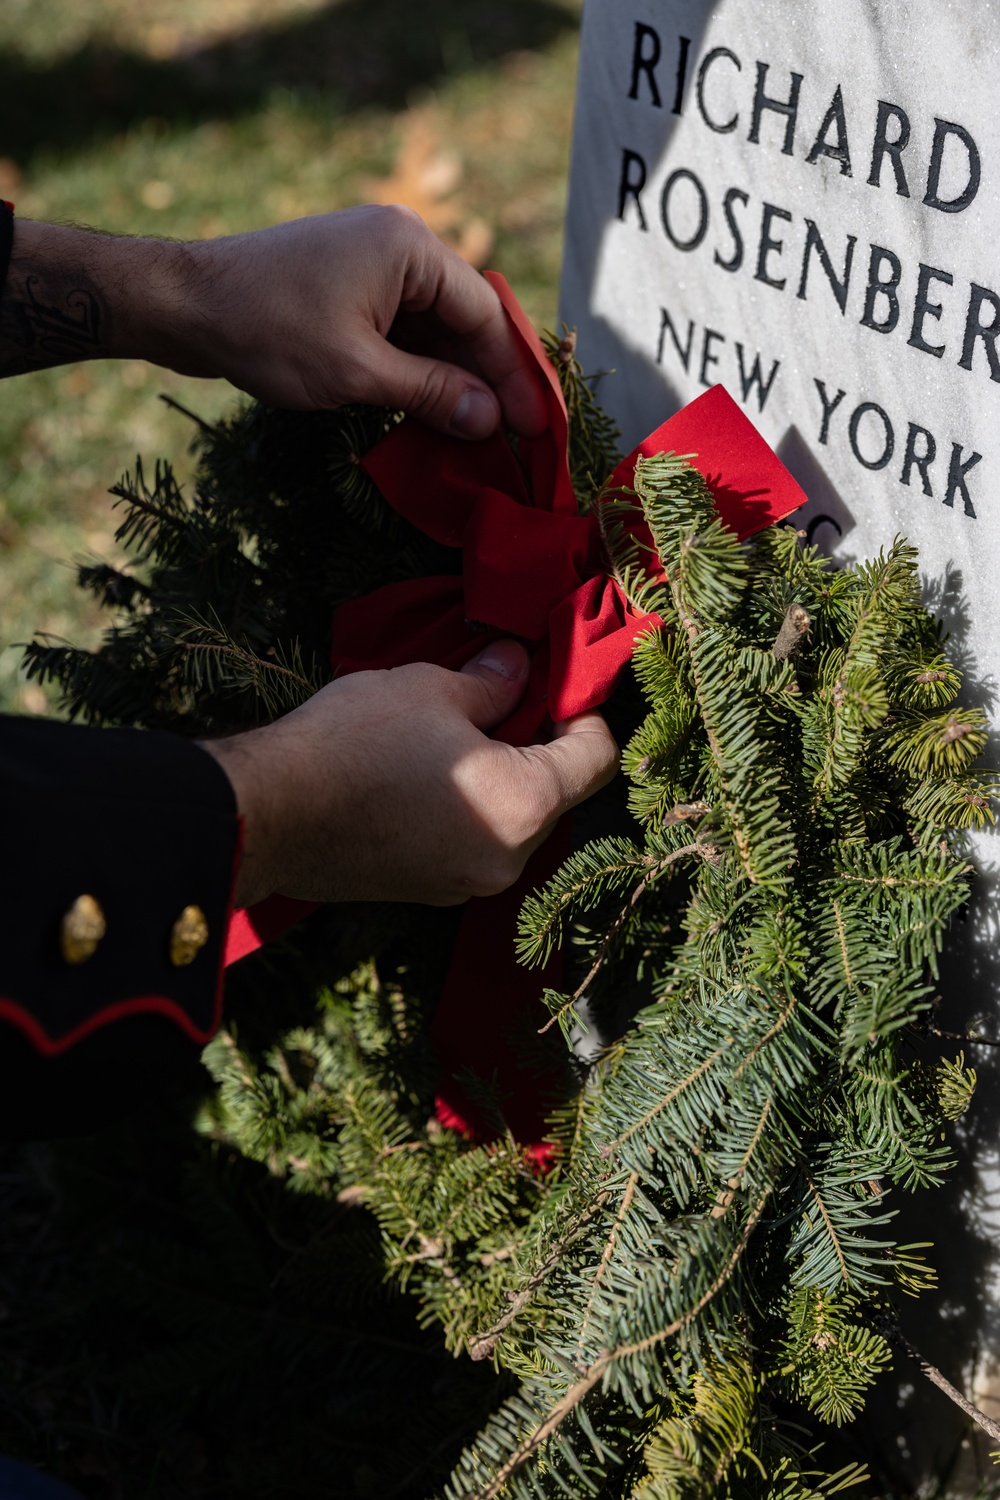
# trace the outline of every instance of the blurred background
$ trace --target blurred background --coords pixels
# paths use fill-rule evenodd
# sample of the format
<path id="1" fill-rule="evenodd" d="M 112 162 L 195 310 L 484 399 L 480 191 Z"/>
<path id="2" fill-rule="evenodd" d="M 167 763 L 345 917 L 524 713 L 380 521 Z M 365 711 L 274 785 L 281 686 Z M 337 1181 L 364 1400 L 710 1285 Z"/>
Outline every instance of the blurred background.
<path id="1" fill-rule="evenodd" d="M 536 325 L 555 327 L 580 0 L 155 0 L 4 0 L 0 10 L 0 195 L 14 200 L 19 216 L 90 225 L 123 234 L 214 237 L 366 201 L 407 203 L 474 264 L 504 271 Z M 94 604 L 74 587 L 75 561 L 117 558 L 109 488 L 137 458 L 168 457 L 182 477 L 189 472 L 190 422 L 157 398 L 165 392 L 211 421 L 238 398 L 227 384 L 179 377 L 141 362 L 100 361 L 9 379 L 0 386 L 0 711 L 53 712 L 45 690 L 19 675 L 20 644 L 38 630 L 87 645 L 101 629 Z"/>

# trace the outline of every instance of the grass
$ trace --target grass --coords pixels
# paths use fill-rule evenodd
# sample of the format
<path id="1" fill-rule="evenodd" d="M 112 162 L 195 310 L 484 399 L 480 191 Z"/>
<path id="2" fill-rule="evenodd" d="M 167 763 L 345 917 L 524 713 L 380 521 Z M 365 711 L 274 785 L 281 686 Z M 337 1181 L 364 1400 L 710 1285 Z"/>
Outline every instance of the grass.
<path id="1" fill-rule="evenodd" d="M 554 325 L 575 69 L 578 0 L 425 0 L 417 10 L 406 0 L 297 0 L 165 0 L 143 6 L 131 0 L 6 0 L 0 11 L 0 151 L 0 194 L 14 198 L 22 216 L 90 224 L 120 233 L 160 233 L 183 238 L 221 235 L 393 194 L 449 222 L 457 239 L 468 226 L 511 281 L 535 322 Z M 189 424 L 157 399 L 165 391 L 211 420 L 235 398 L 228 385 L 180 377 L 140 363 L 95 362 L 8 380 L 0 388 L 0 710 L 52 714 L 58 705 L 20 675 L 18 644 L 40 630 L 87 645 L 100 631 L 99 615 L 75 586 L 74 561 L 117 557 L 108 488 L 139 454 L 168 457 L 186 475 Z M 432 178 L 399 171 L 401 153 L 416 131 L 448 169 L 444 204 L 436 203 Z"/>

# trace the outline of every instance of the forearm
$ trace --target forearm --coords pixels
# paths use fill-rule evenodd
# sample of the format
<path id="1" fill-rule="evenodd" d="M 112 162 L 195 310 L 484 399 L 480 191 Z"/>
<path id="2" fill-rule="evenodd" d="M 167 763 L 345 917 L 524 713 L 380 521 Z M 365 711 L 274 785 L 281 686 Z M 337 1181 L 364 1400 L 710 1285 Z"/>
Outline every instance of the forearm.
<path id="1" fill-rule="evenodd" d="M 111 236 L 81 229 L 17 220 L 8 275 L 0 294 L 0 377 L 97 357 L 140 358 L 200 373 L 186 354 L 199 313 L 199 283 L 202 279 L 196 247 L 166 241 Z"/>

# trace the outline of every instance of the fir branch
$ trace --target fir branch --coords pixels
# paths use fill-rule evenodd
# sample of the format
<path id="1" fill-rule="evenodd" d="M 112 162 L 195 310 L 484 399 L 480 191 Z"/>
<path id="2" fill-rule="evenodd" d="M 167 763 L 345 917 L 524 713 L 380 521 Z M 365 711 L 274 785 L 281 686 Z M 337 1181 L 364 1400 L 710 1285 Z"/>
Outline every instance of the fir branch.
<path id="1" fill-rule="evenodd" d="M 643 896 L 657 877 L 679 859 L 704 852 L 704 846 L 697 841 L 676 850 L 659 860 L 642 880 L 635 886 L 628 899 L 606 932 L 599 945 L 592 965 L 568 1001 L 558 1008 L 546 1023 L 538 1029 L 538 1034 L 544 1034 L 555 1025 L 580 1002 L 604 965 L 612 946 Z"/>
<path id="2" fill-rule="evenodd" d="M 603 1276 L 614 1253 L 621 1228 L 632 1206 L 639 1175 L 632 1171 L 627 1180 L 625 1190 L 600 1258 L 597 1270 L 592 1281 L 577 1341 L 577 1354 L 582 1355 L 586 1337 L 592 1318 L 594 1305 Z"/>
<path id="3" fill-rule="evenodd" d="M 140 561 L 146 561 L 156 556 L 162 559 L 175 558 L 183 544 L 191 523 L 192 514 L 169 464 L 155 461 L 153 490 L 147 485 L 141 459 L 137 458 L 134 480 L 128 473 L 109 491 L 118 504 L 125 502 L 127 507 L 125 519 L 115 531 L 115 541 L 123 546 L 134 548 Z"/>
<path id="4" fill-rule="evenodd" d="M 842 1144 L 832 1144 L 814 1153 L 812 1165 L 799 1163 L 803 1189 L 793 1213 L 797 1221 L 786 1251 L 787 1262 L 793 1266 L 792 1285 L 813 1285 L 831 1293 L 845 1288 L 857 1290 L 884 1286 L 894 1266 L 889 1252 L 893 1244 L 871 1234 L 872 1230 L 891 1221 L 895 1211 L 885 1209 L 883 1193 L 870 1194 L 869 1182 L 878 1179 L 884 1169 L 879 1158 L 857 1152 L 849 1153 Z"/>
<path id="5" fill-rule="evenodd" d="M 629 840 L 608 838 L 597 841 L 572 856 L 542 891 L 536 892 L 525 901 L 519 918 L 517 952 L 521 963 L 540 964 L 547 960 L 561 937 L 564 925 L 586 894 L 595 902 L 609 889 L 619 889 L 635 870 L 647 869 L 656 863 L 656 858 L 639 849 Z"/>
<path id="6" fill-rule="evenodd" d="M 638 1341 L 619 1345 L 602 1353 L 575 1384 L 571 1386 L 535 1429 L 501 1465 L 491 1483 L 477 1493 L 476 1500 L 495 1500 L 507 1482 L 555 1433 L 568 1416 L 573 1413 L 615 1364 L 648 1352 L 673 1338 L 691 1324 L 727 1284 L 744 1253 L 763 1211 L 770 1192 L 769 1188 L 760 1198 L 748 1217 L 741 1236 L 725 1264 L 706 1290 L 691 1307 L 664 1327 Z"/>
<path id="7" fill-rule="evenodd" d="M 604 1153 L 609 1157 L 634 1136 L 642 1134 L 650 1124 L 707 1073 L 724 1054 L 724 1048 L 718 1048 L 705 1058 L 639 1119 L 632 1124 L 626 1131 L 604 1148 Z"/>
<path id="8" fill-rule="evenodd" d="M 823 1420 L 839 1424 L 853 1419 L 861 1411 L 867 1391 L 892 1358 L 889 1346 L 883 1335 L 859 1322 L 860 1302 L 853 1294 L 831 1294 L 811 1286 L 797 1288 L 789 1300 L 788 1334 L 778 1355 L 783 1365 L 773 1373 L 782 1382 L 790 1382 L 796 1396 Z"/>
<path id="9" fill-rule="evenodd" d="M 287 679 L 303 689 L 306 695 L 312 696 L 316 689 L 304 676 L 276 662 L 266 660 L 234 644 L 224 644 L 205 642 L 195 642 L 178 637 L 174 643 L 183 651 L 189 653 L 215 653 L 239 663 L 248 668 L 255 677 L 265 674 L 274 674 Z"/>
<path id="10" fill-rule="evenodd" d="M 625 491 L 604 491 L 593 508 L 609 574 L 634 612 L 639 615 L 657 613 L 663 606 L 664 592 L 657 568 L 657 559 L 652 549 L 640 543 L 630 527 L 629 518 L 635 516 L 642 517 L 642 509 Z M 649 553 L 649 561 L 643 561 L 642 551 Z"/>
<path id="11" fill-rule="evenodd" d="M 766 1033 L 756 1042 L 748 1055 L 740 1062 L 734 1073 L 734 1079 L 739 1080 L 755 1060 L 761 1051 L 783 1031 L 799 1004 L 798 998 L 793 994 L 789 994 L 785 1005 L 776 1020 Z"/>
<path id="12" fill-rule="evenodd" d="M 296 644 L 291 653 L 292 665 L 284 660 L 280 645 L 271 645 L 263 656 L 227 630 L 213 610 L 205 616 L 193 611 L 178 617 L 176 623 L 183 628 L 171 636 L 171 643 L 192 665 L 195 685 L 201 693 L 211 685 L 231 696 L 238 694 L 248 697 L 269 721 L 300 706 L 323 686 L 313 660 L 313 679 L 306 672 L 300 647 Z"/>
<path id="13" fill-rule="evenodd" d="M 942 777 L 955 777 L 968 770 L 971 764 L 985 749 L 988 733 L 988 719 L 982 708 L 953 706 L 937 716 L 925 713 L 900 715 L 884 736 L 884 746 L 890 763 L 913 775 L 931 774 Z"/>
<path id="14" fill-rule="evenodd" d="M 906 801 L 907 812 L 917 823 L 928 822 L 940 830 L 950 827 L 958 829 L 982 828 L 997 821 L 993 805 L 1000 793 L 1000 784 L 992 773 L 973 768 L 954 776 L 929 778 L 920 782 Z"/>
<path id="15" fill-rule="evenodd" d="M 841 1277 L 846 1286 L 851 1284 L 851 1278 L 846 1258 L 835 1226 L 818 1185 L 807 1170 L 803 1174 L 808 1185 L 826 1230 L 829 1241 L 834 1250 L 840 1270 Z"/>
<path id="16" fill-rule="evenodd" d="M 898 873 L 890 873 L 888 869 L 860 869 L 840 868 L 836 871 L 837 879 L 848 885 L 864 886 L 879 891 L 903 890 L 907 892 L 941 890 L 951 885 L 971 871 L 972 867 L 967 864 L 956 865 L 949 862 L 937 868 L 932 867 L 926 870 L 901 864 Z"/>
<path id="17" fill-rule="evenodd" d="M 763 1105 L 758 1122 L 736 1173 L 728 1179 L 725 1189 L 720 1189 L 710 1211 L 710 1218 L 717 1219 L 725 1215 L 741 1186 L 749 1164 L 759 1145 L 774 1105 L 773 1097 L 768 1097 Z"/>
<path id="18" fill-rule="evenodd" d="M 853 990 L 855 986 L 852 958 L 847 938 L 843 912 L 841 903 L 833 899 L 831 903 L 831 909 L 834 917 L 837 947 L 840 957 L 845 983 L 848 990 Z"/>
<path id="19" fill-rule="evenodd" d="M 690 644 L 689 656 L 694 690 L 712 757 L 727 821 L 742 873 L 751 884 L 780 885 L 787 883 L 789 869 L 796 852 L 790 828 L 781 814 L 778 777 L 771 757 L 766 754 L 760 733 L 759 713 L 755 701 L 733 690 L 737 677 L 725 632 L 711 624 L 696 625 L 692 622 L 685 626 Z M 687 618 L 680 579 L 675 570 L 670 576 L 670 588 L 683 623 Z"/>
<path id="20" fill-rule="evenodd" d="M 572 481 L 582 511 L 589 510 L 606 478 L 621 459 L 619 428 L 596 400 L 594 386 L 608 371 L 586 376 L 575 356 L 577 334 L 564 324 L 561 338 L 546 330 L 542 335 L 544 346 L 558 376 L 567 407 L 569 442 L 569 462 Z"/>
<path id="21" fill-rule="evenodd" d="M 385 1219 L 387 1210 L 400 1241 L 400 1249 L 405 1250 L 411 1239 L 420 1237 L 421 1226 L 409 1197 L 401 1188 L 398 1174 L 392 1170 L 393 1158 L 387 1158 L 384 1153 L 386 1142 L 384 1130 L 376 1113 L 367 1108 L 368 1098 L 373 1092 L 371 1086 L 362 1084 L 360 1088 L 350 1085 L 343 1092 L 343 1104 L 366 1148 L 371 1162 L 379 1164 L 373 1176 L 387 1202 L 378 1204 Z M 384 1106 L 389 1101 L 378 1101 Z"/>
<path id="22" fill-rule="evenodd" d="M 557 1241 L 544 1261 L 513 1297 L 509 1309 L 486 1331 L 469 1339 L 469 1352 L 472 1359 L 478 1361 L 492 1356 L 499 1338 L 527 1306 L 553 1270 L 562 1263 L 567 1250 L 582 1237 L 603 1208 L 610 1194 L 607 1190 L 599 1193 L 591 1204 L 580 1214 L 570 1230 Z"/>

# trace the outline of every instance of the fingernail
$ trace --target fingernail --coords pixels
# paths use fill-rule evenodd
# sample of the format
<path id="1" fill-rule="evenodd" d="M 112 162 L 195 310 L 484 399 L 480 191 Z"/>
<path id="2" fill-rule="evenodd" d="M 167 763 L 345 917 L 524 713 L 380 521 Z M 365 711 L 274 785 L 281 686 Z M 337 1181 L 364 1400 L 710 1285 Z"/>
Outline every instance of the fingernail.
<path id="1" fill-rule="evenodd" d="M 494 642 L 482 651 L 476 659 L 477 665 L 493 672 L 505 680 L 512 682 L 520 681 L 526 674 L 528 663 L 528 656 L 524 647 L 512 640 Z"/>
<path id="2" fill-rule="evenodd" d="M 458 402 L 452 414 L 450 424 L 452 430 L 458 435 L 472 439 L 482 439 L 492 434 L 497 426 L 498 414 L 496 402 L 484 391 L 477 389 L 467 389 Z"/>

